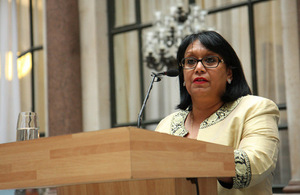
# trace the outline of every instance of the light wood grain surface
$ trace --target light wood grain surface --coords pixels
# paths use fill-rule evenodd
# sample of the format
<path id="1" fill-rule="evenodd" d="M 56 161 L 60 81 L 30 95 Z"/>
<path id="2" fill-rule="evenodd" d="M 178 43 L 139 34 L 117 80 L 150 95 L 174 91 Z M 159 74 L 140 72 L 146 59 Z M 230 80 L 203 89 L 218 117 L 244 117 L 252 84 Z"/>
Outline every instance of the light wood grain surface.
<path id="1" fill-rule="evenodd" d="M 167 179 L 176 178 L 199 177 L 210 178 L 231 176 L 235 176 L 233 153 L 233 149 L 229 147 L 169 135 L 131 127 L 120 128 L 73 134 L 12 143 L 0 144 L 0 189 L 33 188 L 39 187 L 62 186 L 99 183 L 109 183 L 136 180 Z"/>

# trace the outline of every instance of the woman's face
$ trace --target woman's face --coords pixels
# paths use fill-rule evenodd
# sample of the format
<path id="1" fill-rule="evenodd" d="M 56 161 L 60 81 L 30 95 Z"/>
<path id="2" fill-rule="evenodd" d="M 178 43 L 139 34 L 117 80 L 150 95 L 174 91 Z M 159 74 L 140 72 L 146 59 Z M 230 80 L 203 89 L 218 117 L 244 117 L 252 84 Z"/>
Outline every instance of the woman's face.
<path id="1" fill-rule="evenodd" d="M 183 74 L 186 88 L 188 92 L 191 96 L 193 102 L 199 100 L 206 100 L 219 102 L 226 89 L 226 83 L 228 79 L 232 79 L 232 73 L 231 69 L 227 68 L 224 62 L 220 62 L 216 68 L 205 68 L 201 62 L 198 62 L 195 69 L 183 69 Z M 188 46 L 184 54 L 184 58 L 189 57 L 193 57 L 199 59 L 209 56 L 217 56 L 221 59 L 223 58 L 216 53 L 213 52 L 207 49 L 201 44 L 199 40 L 196 40 Z"/>

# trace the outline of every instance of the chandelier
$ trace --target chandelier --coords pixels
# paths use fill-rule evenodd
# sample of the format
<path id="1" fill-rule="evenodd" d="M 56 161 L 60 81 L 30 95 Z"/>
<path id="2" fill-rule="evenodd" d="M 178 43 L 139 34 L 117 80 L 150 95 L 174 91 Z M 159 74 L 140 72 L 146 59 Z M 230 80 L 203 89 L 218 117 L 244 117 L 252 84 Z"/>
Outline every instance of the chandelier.
<path id="1" fill-rule="evenodd" d="M 163 13 L 159 11 L 155 12 L 155 20 L 153 24 L 152 31 L 147 32 L 145 40 L 145 47 L 144 51 L 145 61 L 148 68 L 153 69 L 157 71 L 161 71 L 166 66 L 168 70 L 171 69 L 175 69 L 177 65 L 176 57 L 176 53 L 179 46 L 182 40 L 186 35 L 199 32 L 203 30 L 208 30 L 211 28 L 207 28 L 205 23 L 205 19 L 207 15 L 207 10 L 200 9 L 200 7 L 196 5 L 191 5 L 189 11 L 190 12 L 185 12 L 181 4 L 177 6 L 172 6 L 170 9 L 170 15 L 163 15 Z"/>

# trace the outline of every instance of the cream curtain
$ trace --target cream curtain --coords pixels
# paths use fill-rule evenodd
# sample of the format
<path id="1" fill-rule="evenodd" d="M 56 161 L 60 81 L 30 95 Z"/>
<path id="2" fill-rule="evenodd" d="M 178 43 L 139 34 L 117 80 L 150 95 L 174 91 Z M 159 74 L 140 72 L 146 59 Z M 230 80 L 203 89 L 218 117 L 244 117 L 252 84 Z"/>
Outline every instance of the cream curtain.
<path id="1" fill-rule="evenodd" d="M 299 110 L 300 104 L 299 105 L 300 94 L 299 90 L 300 82 L 300 70 L 299 63 L 300 65 L 299 54 L 299 0 L 291 0 L 287 2 L 281 1 L 282 36 L 283 49 L 282 59 L 282 63 L 284 67 L 285 78 L 286 94 L 287 111 L 288 131 L 288 140 L 290 152 L 291 171 L 291 180 L 288 187 L 284 190 L 294 189 L 293 182 L 300 181 L 300 158 L 299 154 L 300 146 L 299 142 L 300 136 L 300 129 L 299 120 L 300 114 Z M 284 139 L 283 143 L 287 144 Z M 299 192 L 299 188 L 298 191 L 294 190 L 294 192 Z M 280 77 L 276 78 L 280 80 Z M 284 162 L 284 158 L 282 161 Z"/>
<path id="2" fill-rule="evenodd" d="M 0 86 L 0 143 L 11 142 L 15 141 L 16 137 L 16 126 L 18 114 L 20 111 L 20 103 L 19 82 L 17 68 L 17 50 L 18 46 L 17 37 L 17 30 L 16 7 L 16 0 L 7 1 L 9 0 L 0 0 L 0 68 L 1 66 L 0 77 L 1 81 Z"/>
<path id="3" fill-rule="evenodd" d="M 131 122 L 135 121 L 137 111 L 140 104 L 139 95 L 140 91 L 139 74 L 138 58 L 137 41 L 137 36 L 136 32 L 131 32 L 122 34 L 114 36 L 114 58 L 115 64 L 114 68 L 115 72 L 115 94 L 117 110 L 117 123 L 124 123 Z M 116 22 L 115 26 L 120 26 L 133 23 L 135 22 L 134 5 L 135 5 L 133 0 L 127 0 L 123 1 L 116 1 Z"/>
<path id="4" fill-rule="evenodd" d="M 131 32 L 120 35 L 115 36 L 115 43 L 114 47 L 115 59 L 115 88 L 117 107 L 117 115 L 118 123 L 135 122 L 137 118 L 139 108 L 141 103 L 140 98 L 140 84 L 139 80 L 140 70 L 138 60 L 138 55 L 137 36 L 136 32 Z"/>

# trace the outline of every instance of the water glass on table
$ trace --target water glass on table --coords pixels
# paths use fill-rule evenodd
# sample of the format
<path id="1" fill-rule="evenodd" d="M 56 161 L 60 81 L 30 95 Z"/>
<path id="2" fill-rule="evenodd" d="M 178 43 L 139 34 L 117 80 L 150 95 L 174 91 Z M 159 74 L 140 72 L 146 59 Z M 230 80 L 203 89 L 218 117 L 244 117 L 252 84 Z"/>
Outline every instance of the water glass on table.
<path id="1" fill-rule="evenodd" d="M 16 141 L 22 141 L 35 139 L 39 138 L 39 126 L 37 113 L 28 111 L 29 112 L 20 112 L 18 117 L 17 128 L 17 136 Z"/>

